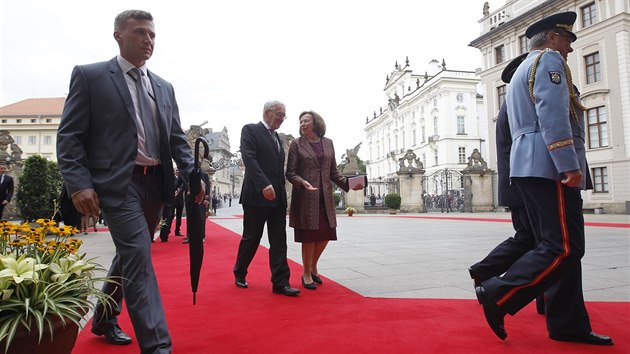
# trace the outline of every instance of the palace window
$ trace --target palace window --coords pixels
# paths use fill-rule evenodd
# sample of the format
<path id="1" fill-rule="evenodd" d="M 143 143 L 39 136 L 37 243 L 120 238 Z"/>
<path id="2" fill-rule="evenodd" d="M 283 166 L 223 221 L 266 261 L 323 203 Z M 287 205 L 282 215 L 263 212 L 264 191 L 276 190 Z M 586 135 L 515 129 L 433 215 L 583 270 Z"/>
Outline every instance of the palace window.
<path id="1" fill-rule="evenodd" d="M 500 108 L 503 103 L 504 103 L 506 94 L 506 85 L 502 85 L 502 86 L 497 87 L 497 97 L 499 105 Z"/>
<path id="2" fill-rule="evenodd" d="M 465 125 L 465 117 L 463 116 L 457 116 L 457 134 L 460 135 L 464 135 L 466 134 Z"/>
<path id="3" fill-rule="evenodd" d="M 466 148 L 464 147 L 458 147 L 458 162 L 461 163 L 466 163 Z"/>
<path id="4" fill-rule="evenodd" d="M 434 128 L 433 126 L 434 133 L 432 134 L 436 135 L 440 135 L 438 133 L 438 117 L 434 117 Z"/>
<path id="5" fill-rule="evenodd" d="M 501 46 L 495 47 L 495 64 L 499 64 L 505 61 L 505 49 L 504 45 L 499 45 Z"/>
<path id="6" fill-rule="evenodd" d="M 528 40 L 526 36 L 524 35 L 518 37 L 519 49 L 519 54 L 522 54 L 528 52 Z"/>
<path id="7" fill-rule="evenodd" d="M 599 52 L 595 52 L 584 57 L 585 62 L 586 78 L 587 84 L 595 83 L 596 82 L 601 81 L 601 67 L 600 63 Z"/>
<path id="8" fill-rule="evenodd" d="M 582 27 L 584 28 L 592 25 L 596 23 L 597 23 L 597 8 L 594 2 L 589 4 L 581 8 L 582 23 Z"/>
<path id="9" fill-rule="evenodd" d="M 608 147 L 607 119 L 605 105 L 587 110 L 588 132 L 588 136 L 589 148 L 593 149 L 595 148 Z"/>
<path id="10" fill-rule="evenodd" d="M 594 189 L 593 190 L 594 193 L 608 193 L 608 176 L 606 167 L 600 167 L 598 168 L 593 168 L 592 171 Z"/>

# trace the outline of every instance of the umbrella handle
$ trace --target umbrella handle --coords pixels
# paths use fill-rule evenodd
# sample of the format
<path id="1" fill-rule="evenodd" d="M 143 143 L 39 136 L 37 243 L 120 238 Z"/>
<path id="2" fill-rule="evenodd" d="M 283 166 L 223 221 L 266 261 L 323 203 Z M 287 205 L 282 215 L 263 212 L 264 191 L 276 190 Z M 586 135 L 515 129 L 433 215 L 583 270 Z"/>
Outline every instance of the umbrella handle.
<path id="1" fill-rule="evenodd" d="M 194 163 L 194 167 L 195 169 L 199 169 L 199 145 L 203 143 L 204 149 L 203 158 L 208 158 L 209 154 L 209 146 L 205 138 L 201 137 L 198 137 L 195 142 Z"/>

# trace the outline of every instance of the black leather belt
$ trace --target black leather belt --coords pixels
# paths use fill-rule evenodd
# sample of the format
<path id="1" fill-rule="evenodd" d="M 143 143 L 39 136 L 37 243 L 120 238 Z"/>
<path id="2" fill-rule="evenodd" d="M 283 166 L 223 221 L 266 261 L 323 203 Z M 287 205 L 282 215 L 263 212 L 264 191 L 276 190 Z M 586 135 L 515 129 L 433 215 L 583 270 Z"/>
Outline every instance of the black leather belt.
<path id="1" fill-rule="evenodd" d="M 135 174 L 144 175 L 151 175 L 162 171 L 162 166 L 160 165 L 146 166 L 140 165 L 136 165 L 135 164 L 133 173 Z"/>

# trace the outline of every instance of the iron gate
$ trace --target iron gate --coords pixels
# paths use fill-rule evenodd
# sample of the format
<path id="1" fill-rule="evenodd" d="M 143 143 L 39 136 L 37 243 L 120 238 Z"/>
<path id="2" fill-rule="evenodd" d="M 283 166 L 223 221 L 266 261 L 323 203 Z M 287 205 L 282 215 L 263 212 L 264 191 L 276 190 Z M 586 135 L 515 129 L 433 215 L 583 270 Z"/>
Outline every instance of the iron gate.
<path id="1" fill-rule="evenodd" d="M 423 197 L 424 207 L 427 212 L 460 212 L 464 211 L 464 186 L 462 173 L 458 171 L 445 168 L 424 176 L 423 181 L 424 192 Z"/>

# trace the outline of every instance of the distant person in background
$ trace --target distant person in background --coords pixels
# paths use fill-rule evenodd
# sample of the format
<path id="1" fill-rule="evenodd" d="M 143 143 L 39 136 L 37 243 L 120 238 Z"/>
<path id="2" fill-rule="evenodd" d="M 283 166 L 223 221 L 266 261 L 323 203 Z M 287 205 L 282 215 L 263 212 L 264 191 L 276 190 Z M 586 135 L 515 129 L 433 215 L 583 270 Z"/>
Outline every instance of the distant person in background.
<path id="1" fill-rule="evenodd" d="M 93 221 L 94 232 L 98 232 L 98 230 L 96 226 L 97 218 L 96 216 L 88 215 L 82 215 L 81 218 L 81 230 L 84 234 L 88 234 L 90 225 Z"/>
<path id="2" fill-rule="evenodd" d="M 174 207 L 175 229 L 175 236 L 182 236 L 181 228 L 183 213 L 185 206 L 185 196 L 187 193 L 187 187 L 183 179 L 180 175 L 178 168 L 175 171 L 176 178 L 175 189 Z"/>
<path id="3" fill-rule="evenodd" d="M 302 244 L 302 253 L 303 273 L 301 278 L 303 287 L 310 290 L 316 290 L 315 283 L 319 284 L 323 283 L 318 271 L 318 262 L 329 241 L 337 240 L 335 203 L 333 195 L 333 182 L 347 193 L 349 189 L 347 178 L 341 175 L 337 169 L 334 146 L 332 140 L 324 137 L 326 130 L 325 122 L 320 115 L 312 111 L 305 111 L 300 114 L 299 121 L 300 137 L 292 141 L 289 148 L 286 176 L 289 182 L 293 185 L 289 218 L 289 225 L 294 228 L 294 241 Z"/>
<path id="4" fill-rule="evenodd" d="M 212 198 L 211 203 L 213 215 L 216 215 L 217 209 L 219 202 L 219 197 L 215 194 L 213 194 L 211 200 Z"/>
<path id="5" fill-rule="evenodd" d="M 6 205 L 11 202 L 12 197 L 14 192 L 14 182 L 12 177 L 7 174 L 7 165 L 4 163 L 0 163 L 0 219 L 4 218 L 3 217 L 3 212 Z"/>
<path id="6" fill-rule="evenodd" d="M 167 242 L 169 237 L 174 216 L 174 207 L 175 209 L 174 203 L 169 202 L 165 202 L 162 214 L 163 225 L 161 227 L 159 233 L 159 237 L 162 242 Z M 179 175 L 177 169 L 175 171 L 175 188 L 177 191 L 178 177 Z M 175 195 L 175 200 L 177 196 L 177 192 L 176 190 Z"/>

